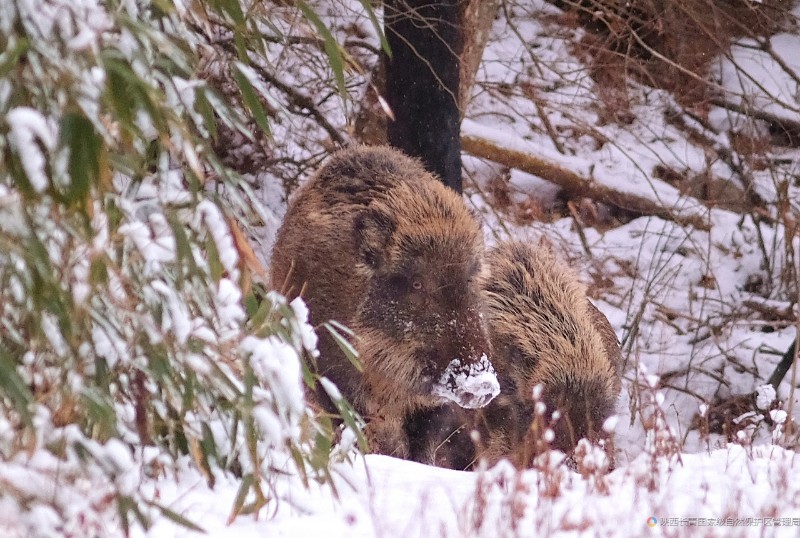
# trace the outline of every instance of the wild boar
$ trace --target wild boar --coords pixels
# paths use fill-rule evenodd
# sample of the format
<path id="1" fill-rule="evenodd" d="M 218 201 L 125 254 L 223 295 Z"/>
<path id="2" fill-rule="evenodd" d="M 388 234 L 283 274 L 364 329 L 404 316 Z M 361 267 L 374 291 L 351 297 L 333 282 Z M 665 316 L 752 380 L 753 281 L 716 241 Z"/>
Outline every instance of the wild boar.
<path id="1" fill-rule="evenodd" d="M 309 306 L 312 323 L 318 326 L 333 319 L 354 330 L 353 342 L 364 371 L 357 371 L 329 333 L 320 329 L 318 372 L 333 381 L 347 400 L 368 420 L 367 434 L 373 451 L 408 458 L 408 441 L 404 426 L 409 414 L 450 400 L 465 408 L 482 407 L 498 394 L 499 386 L 491 363 L 479 281 L 483 260 L 482 230 L 459 196 L 442 185 L 416 161 L 388 147 L 357 147 L 336 152 L 310 181 L 298 189 L 280 229 L 272 255 L 271 282 L 275 289 L 283 290 L 290 299 L 300 294 Z M 322 408 L 335 413 L 335 407 L 325 391 L 318 389 L 315 396 Z"/>

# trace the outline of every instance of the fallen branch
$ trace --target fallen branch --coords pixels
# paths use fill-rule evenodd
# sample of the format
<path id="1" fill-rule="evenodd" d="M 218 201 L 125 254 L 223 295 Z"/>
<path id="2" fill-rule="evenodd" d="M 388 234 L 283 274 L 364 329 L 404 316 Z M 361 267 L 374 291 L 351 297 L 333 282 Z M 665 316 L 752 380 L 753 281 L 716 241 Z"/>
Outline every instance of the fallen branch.
<path id="1" fill-rule="evenodd" d="M 583 196 L 638 215 L 652 215 L 684 225 L 689 225 L 701 230 L 708 230 L 709 226 L 700 215 L 683 215 L 677 214 L 649 199 L 630 193 L 621 192 L 591 179 L 585 178 L 558 165 L 528 153 L 503 147 L 492 141 L 470 134 L 462 134 L 461 139 L 462 149 L 471 155 L 493 161 L 503 165 L 529 173 L 560 186 L 569 197 Z"/>
<path id="2" fill-rule="evenodd" d="M 711 97 L 709 100 L 711 104 L 743 115 L 767 122 L 774 132 L 781 132 L 787 139 L 785 145 L 792 147 L 797 147 L 800 142 L 800 121 L 795 120 L 770 113 L 758 108 L 735 103 L 716 97 Z"/>

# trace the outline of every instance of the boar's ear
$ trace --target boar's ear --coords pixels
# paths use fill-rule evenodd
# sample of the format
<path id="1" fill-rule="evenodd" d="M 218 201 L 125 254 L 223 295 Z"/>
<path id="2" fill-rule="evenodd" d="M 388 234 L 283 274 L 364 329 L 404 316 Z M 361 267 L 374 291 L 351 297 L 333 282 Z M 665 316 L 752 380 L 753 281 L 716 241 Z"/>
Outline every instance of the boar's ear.
<path id="1" fill-rule="evenodd" d="M 390 215 L 376 208 L 368 208 L 358 215 L 355 220 L 354 227 L 355 240 L 360 258 L 371 267 L 377 270 L 385 261 L 386 251 L 393 233 L 396 227 L 396 223 Z"/>

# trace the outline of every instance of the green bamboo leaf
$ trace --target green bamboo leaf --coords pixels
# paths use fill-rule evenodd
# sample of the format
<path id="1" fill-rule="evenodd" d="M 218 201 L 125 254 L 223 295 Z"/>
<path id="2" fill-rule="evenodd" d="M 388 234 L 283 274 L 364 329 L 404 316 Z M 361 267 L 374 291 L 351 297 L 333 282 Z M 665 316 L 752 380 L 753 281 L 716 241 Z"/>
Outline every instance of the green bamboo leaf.
<path id="1" fill-rule="evenodd" d="M 391 51 L 387 40 L 383 31 L 383 27 L 374 11 L 372 4 L 370 0 L 359 0 L 368 16 L 379 38 L 382 50 L 391 58 Z"/>
<path id="2" fill-rule="evenodd" d="M 176 271 L 176 287 L 181 288 L 185 281 L 185 274 L 197 274 L 199 270 L 191 250 L 191 245 L 183 224 L 179 221 L 174 213 L 167 214 L 167 220 L 173 233 L 176 245 L 176 254 L 178 266 L 184 268 L 184 271 Z"/>
<path id="3" fill-rule="evenodd" d="M 62 118 L 59 132 L 61 144 L 69 149 L 69 163 L 70 187 L 66 195 L 66 202 L 72 206 L 85 206 L 91 186 L 99 186 L 102 139 L 96 132 L 92 123 L 82 113 L 76 112 L 66 113 Z"/>
<path id="4" fill-rule="evenodd" d="M 242 512 L 246 498 L 254 483 L 254 477 L 252 473 L 248 473 L 242 477 L 241 482 L 234 501 L 228 521 L 231 522 Z"/>
<path id="5" fill-rule="evenodd" d="M 100 286 L 106 284 L 108 281 L 108 272 L 106 264 L 106 258 L 102 256 L 99 256 L 92 259 L 90 266 L 89 283 L 94 287 Z"/>
<path id="6" fill-rule="evenodd" d="M 29 41 L 24 37 L 17 39 L 9 39 L 8 45 L 11 45 L 11 48 L 7 48 L 0 56 L 0 77 L 4 77 L 10 73 L 17 65 L 21 57 L 28 51 L 29 45 Z"/>
<path id="7" fill-rule="evenodd" d="M 247 34 L 246 23 L 244 14 L 241 8 L 240 0 L 215 0 L 213 3 L 217 10 L 227 14 L 229 18 L 233 21 L 234 27 L 232 30 L 234 42 L 238 57 L 242 61 L 248 61 L 247 54 L 248 47 L 245 38 Z"/>
<path id="8" fill-rule="evenodd" d="M 251 132 L 250 132 L 244 119 L 237 110 L 233 108 L 222 98 L 215 92 L 207 87 L 204 92 L 206 100 L 222 121 L 228 126 L 237 130 L 250 141 L 255 140 Z"/>
<path id="9" fill-rule="evenodd" d="M 322 432 L 318 432 L 315 436 L 314 449 L 311 455 L 311 460 L 312 466 L 321 468 L 325 466 L 330 459 L 330 455 L 333 447 L 331 440 L 332 436 Z"/>
<path id="10" fill-rule="evenodd" d="M 195 95 L 195 110 L 203 117 L 203 125 L 208 132 L 212 139 L 216 140 L 218 137 L 218 129 L 215 114 L 205 94 L 208 88 L 199 88 Z"/>
<path id="11" fill-rule="evenodd" d="M 117 422 L 116 412 L 113 404 L 95 387 L 86 387 L 82 393 L 82 397 L 86 411 L 86 416 L 97 431 L 97 436 L 102 439 L 109 439 L 117 434 L 116 428 Z"/>
<path id="12" fill-rule="evenodd" d="M 307 362 L 308 361 L 302 361 L 302 377 L 305 385 L 312 390 L 316 390 L 317 377 L 312 371 Z"/>
<path id="13" fill-rule="evenodd" d="M 157 509 L 168 519 L 187 529 L 203 534 L 207 534 L 206 530 L 194 522 L 162 505 L 154 502 L 148 503 Z"/>
<path id="14" fill-rule="evenodd" d="M 130 90 L 129 77 L 126 76 L 126 69 L 124 64 L 120 61 L 110 56 L 105 62 L 104 66 L 106 70 L 106 95 L 112 106 L 120 123 L 126 130 L 134 132 L 139 137 L 141 137 L 141 133 L 135 124 L 134 120 L 136 109 L 136 104 L 133 94 Z"/>
<path id="15" fill-rule="evenodd" d="M 151 527 L 150 522 L 141 511 L 135 500 L 129 496 L 125 495 L 119 495 L 117 498 L 117 511 L 122 523 L 123 529 L 126 536 L 129 534 L 130 524 L 129 514 L 133 514 L 143 529 L 147 530 Z"/>
<path id="16" fill-rule="evenodd" d="M 239 0 L 218 0 L 220 5 L 224 11 L 228 14 L 236 25 L 244 25 L 245 23 L 244 13 L 242 12 L 241 7 Z"/>
<path id="17" fill-rule="evenodd" d="M 172 370 L 171 363 L 168 354 L 162 345 L 154 345 L 152 346 L 147 346 L 145 350 L 148 358 L 148 369 L 149 375 L 153 377 L 161 386 L 170 383 Z"/>
<path id="18" fill-rule="evenodd" d="M 175 7 L 171 1 L 167 0 L 153 0 L 153 5 L 165 15 L 169 15 L 175 11 Z"/>
<path id="19" fill-rule="evenodd" d="M 291 445 L 290 450 L 290 454 L 296 465 L 296 467 L 300 472 L 300 477 L 303 484 L 307 489 L 309 484 L 308 479 L 308 474 L 306 462 L 307 456 L 296 447 Z"/>
<path id="20" fill-rule="evenodd" d="M 111 51 L 101 54 L 106 72 L 107 84 L 107 92 L 125 128 L 142 138 L 142 134 L 134 121 L 136 112 L 141 109 L 147 112 L 153 125 L 158 132 L 166 132 L 165 119 L 154 103 L 150 95 L 151 90 L 147 85 L 133 70 L 126 59 L 117 52 Z"/>
<path id="21" fill-rule="evenodd" d="M 204 453 L 208 458 L 216 461 L 220 460 L 213 433 L 207 423 L 203 422 L 201 425 L 202 439 L 200 443 Z"/>
<path id="22" fill-rule="evenodd" d="M 209 237 L 205 243 L 210 275 L 214 282 L 219 282 L 224 274 L 224 267 L 221 263 L 218 250 L 213 238 Z"/>
<path id="23" fill-rule="evenodd" d="M 192 410 L 194 406 L 196 394 L 196 387 L 197 383 L 196 374 L 191 369 L 185 372 L 183 380 L 183 392 L 182 405 L 185 412 Z"/>
<path id="24" fill-rule="evenodd" d="M 130 523 L 128 515 L 130 509 L 129 505 L 131 501 L 127 498 L 119 497 L 116 504 L 117 510 L 120 520 L 121 527 L 126 537 L 130 535 Z"/>
<path id="25" fill-rule="evenodd" d="M 242 30 L 242 28 L 237 26 L 233 33 L 235 47 L 237 51 L 237 55 L 240 61 L 248 61 L 247 48 L 247 44 L 244 38 L 244 33 Z"/>
<path id="26" fill-rule="evenodd" d="M 154 65 L 167 73 L 185 78 L 191 77 L 193 72 L 191 47 L 185 41 L 177 40 L 153 27 L 146 22 L 120 13 L 116 19 L 122 26 L 130 30 L 132 35 L 144 46 L 155 44 L 160 54 L 155 59 Z M 155 10 L 161 11 L 161 16 L 168 16 L 175 11 L 175 7 L 167 0 L 154 3 Z"/>
<path id="27" fill-rule="evenodd" d="M 241 66 L 237 63 L 235 67 L 234 77 L 239 87 L 245 104 L 252 114 L 256 123 L 259 127 L 267 136 L 271 136 L 271 131 L 268 118 L 255 90 L 243 71 Z"/>
<path id="28" fill-rule="evenodd" d="M 347 98 L 347 93 L 344 76 L 344 60 L 340 46 L 328 28 L 315 12 L 302 0 L 297 0 L 297 5 L 304 16 L 316 29 L 323 38 L 324 48 L 330 65 L 333 71 L 339 92 L 343 98 Z"/>
<path id="29" fill-rule="evenodd" d="M 249 51 L 257 56 L 264 57 L 267 55 L 267 51 L 263 37 L 265 32 L 261 26 L 262 25 L 270 29 L 275 25 L 268 22 L 265 24 L 268 19 L 257 17 L 252 17 L 250 12 L 245 15 L 247 21 L 247 26 L 246 33 L 251 38 L 249 41 Z M 251 12 L 255 7 L 250 7 Z"/>
<path id="30" fill-rule="evenodd" d="M 16 362 L 7 351 L 3 345 L 0 345 L 0 388 L 5 397 L 9 399 L 15 412 L 18 413 L 25 425 L 29 427 L 33 425 L 32 420 L 32 406 L 34 402 L 34 398 L 27 385 L 19 374 L 16 369 Z"/>
<path id="31" fill-rule="evenodd" d="M 349 403 L 341 399 L 337 407 L 344 423 L 348 427 L 356 434 L 356 438 L 359 449 L 363 452 L 368 452 L 369 449 L 367 440 L 363 432 L 363 427 L 364 421 L 350 405 Z"/>
<path id="32" fill-rule="evenodd" d="M 246 301 L 248 308 L 248 324 L 252 332 L 258 336 L 265 337 L 274 332 L 268 320 L 273 308 L 272 304 L 269 300 L 264 299 L 259 302 L 255 295 L 251 293 Z"/>
<path id="33" fill-rule="evenodd" d="M 362 431 L 363 420 L 353 408 L 341 395 L 341 394 L 332 382 L 325 378 L 321 378 L 320 383 L 334 404 L 340 417 L 346 426 L 355 433 L 359 447 L 364 452 L 368 450 L 368 445 Z"/>
<path id="34" fill-rule="evenodd" d="M 45 246 L 37 236 L 31 235 L 26 243 L 26 261 L 30 271 L 32 298 L 37 311 L 44 311 L 49 312 L 56 316 L 59 328 L 65 340 L 70 341 L 73 334 L 72 303 L 71 295 L 54 279 L 50 256 Z"/>
<path id="35" fill-rule="evenodd" d="M 359 360 L 357 351 L 347 337 L 355 338 L 353 331 L 333 319 L 323 325 L 330 333 L 339 347 L 353 365 L 359 372 L 363 372 L 363 367 Z"/>

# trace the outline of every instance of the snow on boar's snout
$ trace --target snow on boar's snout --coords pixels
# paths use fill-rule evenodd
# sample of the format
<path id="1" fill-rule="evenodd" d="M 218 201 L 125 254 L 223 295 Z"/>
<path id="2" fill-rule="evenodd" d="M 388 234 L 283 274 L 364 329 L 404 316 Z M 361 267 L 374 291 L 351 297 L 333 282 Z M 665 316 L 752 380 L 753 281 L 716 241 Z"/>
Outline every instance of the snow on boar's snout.
<path id="1" fill-rule="evenodd" d="M 434 352 L 437 358 L 435 362 L 438 367 L 430 393 L 441 401 L 452 401 L 462 407 L 471 409 L 483 407 L 499 394 L 500 388 L 494 368 L 489 359 L 491 355 L 488 335 L 479 309 L 475 306 L 463 307 L 459 311 L 453 312 L 453 316 L 439 342 L 439 346 Z M 469 279 L 462 290 L 469 302 L 472 291 Z"/>
<path id="2" fill-rule="evenodd" d="M 442 375 L 433 388 L 431 393 L 446 400 L 450 400 L 462 407 L 472 409 L 483 407 L 499 394 L 500 387 L 493 367 L 484 353 L 477 362 L 465 364 L 459 359 L 454 359 L 450 362 Z"/>

